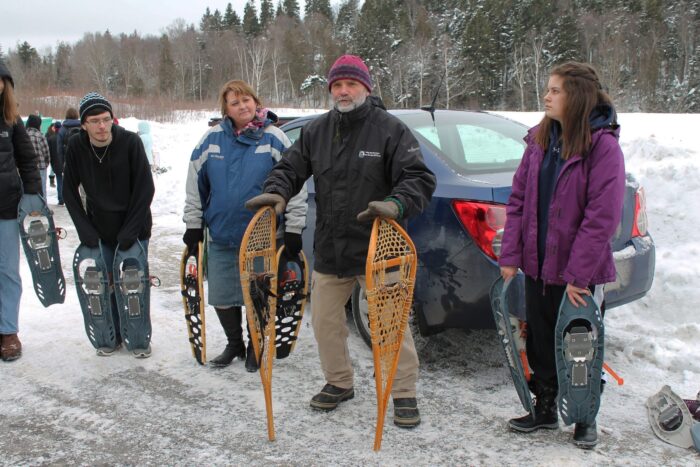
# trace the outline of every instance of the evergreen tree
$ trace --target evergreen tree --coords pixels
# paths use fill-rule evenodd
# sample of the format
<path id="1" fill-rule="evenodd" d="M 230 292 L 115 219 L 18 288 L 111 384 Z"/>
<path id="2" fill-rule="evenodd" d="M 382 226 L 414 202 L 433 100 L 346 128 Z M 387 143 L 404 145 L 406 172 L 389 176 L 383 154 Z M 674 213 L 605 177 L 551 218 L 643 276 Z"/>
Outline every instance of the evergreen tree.
<path id="1" fill-rule="evenodd" d="M 64 42 L 60 42 L 57 47 L 54 65 L 55 65 L 56 77 L 56 82 L 60 88 L 65 89 L 69 88 L 72 84 L 72 80 L 71 51 L 71 47 Z"/>
<path id="2" fill-rule="evenodd" d="M 224 29 L 223 24 L 223 18 L 219 10 L 217 9 L 216 9 L 213 14 L 211 18 L 211 21 L 210 30 L 215 31 L 221 31 Z"/>
<path id="3" fill-rule="evenodd" d="M 24 68 L 27 69 L 31 67 L 39 62 L 39 56 L 37 50 L 33 47 L 26 41 L 25 41 L 19 45 L 17 49 L 17 54 Z"/>
<path id="4" fill-rule="evenodd" d="M 244 12 L 242 26 L 243 31 L 247 38 L 251 38 L 259 36 L 261 32 L 261 27 L 257 15 L 257 11 L 253 0 L 248 0 L 244 8 Z"/>
<path id="5" fill-rule="evenodd" d="M 297 0 L 283 0 L 283 10 L 285 15 L 296 20 L 300 20 L 300 9 L 299 4 Z"/>
<path id="6" fill-rule="evenodd" d="M 338 16 L 335 23 L 334 32 L 334 37 L 340 44 L 342 49 L 348 51 L 350 50 L 350 45 L 354 39 L 359 13 L 359 0 L 344 0 L 340 5 L 338 12 Z"/>
<path id="7" fill-rule="evenodd" d="M 265 31 L 269 25 L 271 25 L 274 21 L 274 8 L 272 0 L 261 0 L 260 23 L 261 30 Z"/>
<path id="8" fill-rule="evenodd" d="M 200 28 L 199 26 L 200 31 L 205 32 L 211 30 L 211 25 L 212 15 L 209 7 L 207 7 L 204 14 L 201 19 L 200 22 Z"/>
<path id="9" fill-rule="evenodd" d="M 175 89 L 176 73 L 175 65 L 171 55 L 171 48 L 170 41 L 167 35 L 163 34 L 160 39 L 159 43 L 160 51 L 159 56 L 158 83 L 159 89 L 162 94 L 172 95 Z"/>
<path id="10" fill-rule="evenodd" d="M 233 8 L 231 3 L 228 3 L 223 17 L 222 23 L 224 29 L 234 31 L 240 27 L 241 23 L 241 19 Z"/>
<path id="11" fill-rule="evenodd" d="M 278 0 L 275 16 L 277 18 L 285 15 L 284 7 L 283 6 L 281 0 Z"/>
<path id="12" fill-rule="evenodd" d="M 332 21 L 333 19 L 333 15 L 330 4 L 330 0 L 307 0 L 305 4 L 305 18 L 313 14 L 319 14 L 323 15 L 327 18 Z"/>

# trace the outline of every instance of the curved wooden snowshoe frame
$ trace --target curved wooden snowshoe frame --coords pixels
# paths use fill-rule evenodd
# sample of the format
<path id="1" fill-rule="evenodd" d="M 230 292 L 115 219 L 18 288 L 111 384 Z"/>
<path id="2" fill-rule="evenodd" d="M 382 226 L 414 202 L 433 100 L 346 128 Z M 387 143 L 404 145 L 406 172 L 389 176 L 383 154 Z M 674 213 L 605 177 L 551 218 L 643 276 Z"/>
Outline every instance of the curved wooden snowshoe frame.
<path id="1" fill-rule="evenodd" d="M 381 447 L 384 421 L 389 398 L 400 355 L 401 344 L 406 330 L 412 302 L 417 266 L 417 254 L 413 242 L 401 226 L 393 220 L 377 218 L 373 222 L 366 265 L 366 288 L 370 330 L 374 362 L 377 397 L 377 420 L 374 445 L 374 450 L 378 451 Z"/>
<path id="2" fill-rule="evenodd" d="M 250 222 L 244 234 L 239 253 L 240 276 L 248 324 L 263 387 L 266 405 L 268 437 L 271 442 L 275 439 L 271 388 L 273 361 L 275 356 L 275 325 L 276 297 L 274 292 L 277 288 L 276 214 L 270 206 L 259 209 Z"/>

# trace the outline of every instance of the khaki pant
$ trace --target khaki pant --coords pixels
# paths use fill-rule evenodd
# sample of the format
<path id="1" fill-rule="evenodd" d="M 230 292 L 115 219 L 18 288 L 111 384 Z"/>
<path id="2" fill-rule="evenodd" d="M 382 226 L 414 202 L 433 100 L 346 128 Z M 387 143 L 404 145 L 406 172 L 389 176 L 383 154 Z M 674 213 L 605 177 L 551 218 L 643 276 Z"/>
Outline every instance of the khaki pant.
<path id="1" fill-rule="evenodd" d="M 360 276 L 339 278 L 339 277 L 313 271 L 311 297 L 312 324 L 318 347 L 319 355 L 326 382 L 341 388 L 349 388 L 353 386 L 353 370 L 347 344 L 348 330 L 345 309 L 345 305 L 352 293 L 355 283 L 365 286 L 365 276 Z M 407 328 L 402 342 L 399 361 L 392 388 L 392 396 L 396 398 L 403 397 L 415 397 L 419 362 L 410 328 Z"/>

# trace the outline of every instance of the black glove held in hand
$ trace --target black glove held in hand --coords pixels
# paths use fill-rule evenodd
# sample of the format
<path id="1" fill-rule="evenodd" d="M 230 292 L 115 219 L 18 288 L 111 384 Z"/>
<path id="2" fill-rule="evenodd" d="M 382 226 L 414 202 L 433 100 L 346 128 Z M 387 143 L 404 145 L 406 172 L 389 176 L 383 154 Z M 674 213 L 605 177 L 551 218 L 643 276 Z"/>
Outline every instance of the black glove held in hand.
<path id="1" fill-rule="evenodd" d="M 91 237 L 81 238 L 81 243 L 86 246 L 90 248 L 97 248 L 99 245 L 99 238 L 90 236 Z"/>
<path id="2" fill-rule="evenodd" d="M 124 239 L 119 241 L 118 249 L 122 251 L 125 251 L 132 247 L 135 242 L 135 239 Z"/>
<path id="3" fill-rule="evenodd" d="M 288 258 L 296 258 L 299 254 L 302 249 L 302 238 L 301 234 L 286 232 L 284 234 L 284 240 L 285 252 Z"/>
<path id="4" fill-rule="evenodd" d="M 357 220 L 361 222 L 373 221 L 377 217 L 392 219 L 397 219 L 399 216 L 399 208 L 396 202 L 390 201 L 373 201 L 368 204 L 368 208 L 357 215 Z"/>
<path id="5" fill-rule="evenodd" d="M 187 229 L 183 236 L 183 242 L 187 245 L 189 253 L 197 253 L 198 243 L 203 241 L 203 228 L 193 228 L 191 229 Z"/>
<path id="6" fill-rule="evenodd" d="M 272 206 L 274 209 L 277 215 L 283 214 L 286 206 L 286 202 L 282 196 L 276 193 L 263 193 L 263 194 L 253 197 L 245 203 L 245 207 L 250 210 L 255 211 L 265 206 Z"/>

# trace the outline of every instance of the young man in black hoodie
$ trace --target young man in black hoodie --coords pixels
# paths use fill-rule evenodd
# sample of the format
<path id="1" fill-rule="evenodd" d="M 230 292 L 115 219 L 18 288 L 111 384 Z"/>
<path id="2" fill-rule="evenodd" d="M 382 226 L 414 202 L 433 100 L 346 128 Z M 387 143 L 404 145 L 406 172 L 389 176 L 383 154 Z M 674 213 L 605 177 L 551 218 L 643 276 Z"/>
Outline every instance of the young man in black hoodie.
<path id="1" fill-rule="evenodd" d="M 423 211 L 428 206 L 436 184 L 435 176 L 425 165 L 418 143 L 407 126 L 386 111 L 380 99 L 371 95 L 372 81 L 367 67 L 360 57 L 344 54 L 332 66 L 328 75 L 329 90 L 335 104 L 334 109 L 307 124 L 294 144 L 270 173 L 261 195 L 249 200 L 245 207 L 256 209 L 263 205 L 274 205 L 277 212 L 282 212 L 287 201 L 299 191 L 309 177 L 313 175 L 316 189 L 316 221 L 314 245 L 314 267 L 311 292 L 312 322 L 326 383 L 322 390 L 311 399 L 310 407 L 323 411 L 334 410 L 340 402 L 353 398 L 353 371 L 346 342 L 348 334 L 344 307 L 356 283 L 364 284 L 365 264 L 368 251 L 372 221 L 376 217 L 392 218 L 400 222 Z M 392 391 L 394 406 L 394 423 L 401 428 L 412 428 L 421 423 L 416 398 L 416 384 L 419 362 L 410 330 L 405 332 Z"/>
<path id="2" fill-rule="evenodd" d="M 143 145 L 138 135 L 113 124 L 112 106 L 106 98 L 94 92 L 84 96 L 80 103 L 80 119 L 82 128 L 79 135 L 70 139 L 67 147 L 64 174 L 63 197 L 82 243 L 95 248 L 101 241 L 103 258 L 107 267 L 111 268 L 116 248 L 127 250 L 139 239 L 146 250 L 151 233 L 152 220 L 150 207 L 154 194 L 154 184 Z M 144 358 L 151 355 L 150 345 L 146 348 L 132 351 L 137 358 Z M 113 349 L 98 349 L 98 355 L 111 355 L 119 345 Z M 82 204 L 79 192 L 80 184 L 86 193 L 86 207 Z M 119 317 L 113 301 L 113 316 L 118 330 Z"/>

